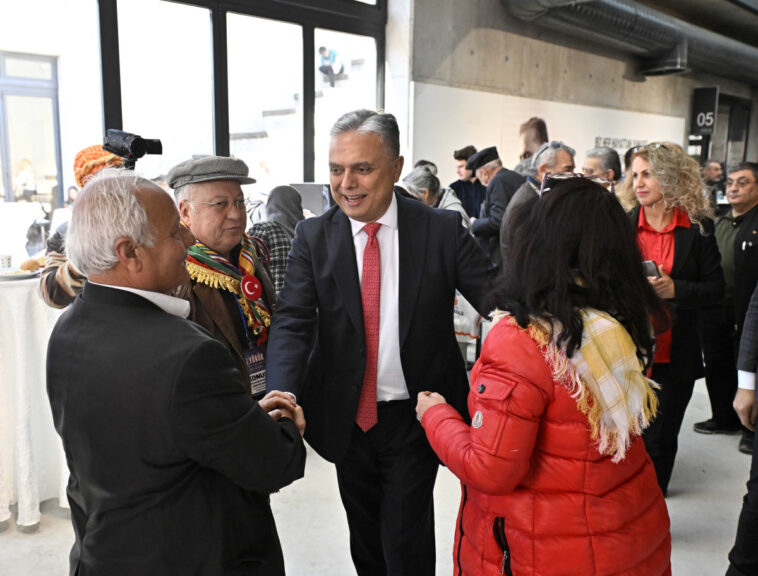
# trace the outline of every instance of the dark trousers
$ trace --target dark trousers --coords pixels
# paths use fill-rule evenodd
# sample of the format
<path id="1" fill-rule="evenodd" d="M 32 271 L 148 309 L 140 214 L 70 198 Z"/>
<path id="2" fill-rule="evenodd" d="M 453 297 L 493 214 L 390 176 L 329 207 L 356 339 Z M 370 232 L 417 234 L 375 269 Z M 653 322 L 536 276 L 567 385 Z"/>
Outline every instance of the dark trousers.
<path id="1" fill-rule="evenodd" d="M 331 65 L 324 65 L 319 67 L 319 71 L 328 76 L 331 88 L 335 86 L 335 77 L 336 77 L 334 69 Z M 344 67 L 341 67 L 337 74 L 341 74 L 344 70 Z"/>
<path id="2" fill-rule="evenodd" d="M 428 444 L 424 431 L 415 418 L 414 405 L 410 400 L 379 403 L 377 425 L 364 433 L 356 424 L 345 459 L 337 466 L 338 483 L 349 526 L 351 553 L 358 576 L 435 575 L 435 556 L 433 490 L 438 469 L 438 460 Z"/>
<path id="3" fill-rule="evenodd" d="M 668 364 L 654 364 L 651 378 L 661 386 L 656 392 L 659 402 L 657 416 L 643 434 L 643 438 L 656 472 L 658 482 L 665 496 L 673 469 L 678 446 L 678 436 L 687 406 L 692 395 L 694 387 L 694 380 L 684 381 L 678 380 L 675 373 Z"/>
<path id="4" fill-rule="evenodd" d="M 753 576 L 758 574 L 758 458 L 758 443 L 753 437 L 754 446 L 750 476 L 747 486 L 748 492 L 743 500 L 743 506 L 739 518 L 735 545 L 729 554 L 730 566 L 727 572 L 727 576 Z"/>
<path id="5" fill-rule="evenodd" d="M 733 402 L 737 388 L 737 378 L 736 361 L 739 348 L 739 337 L 735 324 L 734 308 L 730 306 L 722 306 L 712 309 L 704 309 L 699 312 L 699 325 L 701 342 L 705 364 L 705 380 L 714 420 L 724 427 L 737 427 L 741 423 L 733 407 Z"/>

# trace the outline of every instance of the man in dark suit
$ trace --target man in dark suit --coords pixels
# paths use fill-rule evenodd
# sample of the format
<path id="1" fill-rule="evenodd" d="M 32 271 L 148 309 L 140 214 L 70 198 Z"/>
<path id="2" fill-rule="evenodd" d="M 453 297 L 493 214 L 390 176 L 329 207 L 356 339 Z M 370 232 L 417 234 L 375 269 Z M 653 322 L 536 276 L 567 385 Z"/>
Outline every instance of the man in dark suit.
<path id="1" fill-rule="evenodd" d="M 414 413 L 417 394 L 431 386 L 466 416 L 467 376 L 453 330 L 453 308 L 456 287 L 480 312 L 488 278 L 488 262 L 462 224 L 458 212 L 436 210 L 392 192 L 403 168 L 397 123 L 392 115 L 360 110 L 343 115 L 332 128 L 329 157 L 332 194 L 337 205 L 319 217 L 298 224 L 270 334 L 267 364 L 267 388 L 291 391 L 300 398 L 308 422 L 307 439 L 317 452 L 337 465 L 338 484 L 349 524 L 352 557 L 359 575 L 435 574 L 433 489 L 439 464 Z"/>
<path id="2" fill-rule="evenodd" d="M 472 171 L 487 188 L 483 212 L 480 218 L 472 219 L 472 232 L 495 266 L 499 271 L 502 267 L 502 255 L 500 241 L 501 224 L 506 208 L 517 191 L 525 181 L 525 177 L 513 171 L 504 168 L 495 146 L 482 149 L 471 157 L 466 164 L 466 169 Z"/>
<path id="3" fill-rule="evenodd" d="M 185 319 L 189 312 L 189 303 L 168 294 L 188 278 L 184 263 L 186 250 L 193 240 L 181 223 L 174 202 L 160 187 L 127 171 L 103 175 L 87 184 L 75 204 L 67 242 L 68 257 L 88 278 L 82 293 L 56 324 L 48 346 L 47 385 L 55 426 L 62 439 L 71 476 L 67 490 L 75 536 L 70 562 L 71 575 L 283 575 L 285 567 L 267 495 L 302 476 L 305 459 L 302 410 L 284 393 L 275 393 L 256 403 L 242 384 L 234 360 L 226 347 L 198 325 Z"/>
<path id="4" fill-rule="evenodd" d="M 758 372 L 758 288 L 755 288 L 746 313 L 740 345 L 738 363 L 739 386 L 734 401 L 734 406 L 743 426 L 754 432 L 758 416 L 758 397 L 756 393 L 756 372 Z M 758 452 L 755 448 L 755 435 L 753 435 L 752 461 L 750 475 L 747 485 L 748 491 L 743 500 L 743 505 L 739 520 L 735 544 L 729 554 L 730 565 L 726 576 L 750 576 L 758 573 L 758 517 Z"/>

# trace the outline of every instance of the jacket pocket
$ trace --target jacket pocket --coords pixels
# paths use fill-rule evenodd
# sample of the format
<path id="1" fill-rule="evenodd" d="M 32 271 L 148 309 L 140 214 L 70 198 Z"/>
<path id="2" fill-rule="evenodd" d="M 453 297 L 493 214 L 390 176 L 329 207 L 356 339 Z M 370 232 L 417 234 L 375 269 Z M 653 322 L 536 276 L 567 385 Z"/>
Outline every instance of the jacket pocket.
<path id="1" fill-rule="evenodd" d="M 500 573 L 507 576 L 513 576 L 511 568 L 511 558 L 510 549 L 505 532 L 505 519 L 502 517 L 496 517 L 493 523 L 493 531 L 495 539 L 502 552 L 502 559 Z"/>
<path id="2" fill-rule="evenodd" d="M 471 436 L 472 443 L 478 448 L 489 454 L 496 454 L 499 449 L 505 424 L 508 418 L 507 405 L 508 400 L 515 386 L 515 382 L 507 381 L 495 381 L 480 377 L 477 382 L 470 387 L 469 404 L 472 431 Z"/>

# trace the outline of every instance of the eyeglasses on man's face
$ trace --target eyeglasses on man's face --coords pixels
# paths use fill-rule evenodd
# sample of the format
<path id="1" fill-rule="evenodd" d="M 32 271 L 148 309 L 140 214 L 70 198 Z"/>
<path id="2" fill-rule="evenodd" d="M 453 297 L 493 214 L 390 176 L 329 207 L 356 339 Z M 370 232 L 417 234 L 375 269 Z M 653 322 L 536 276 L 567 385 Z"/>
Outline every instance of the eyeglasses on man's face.
<path id="1" fill-rule="evenodd" d="M 189 203 L 200 204 L 209 206 L 212 211 L 219 213 L 226 213 L 229 209 L 232 205 L 236 211 L 245 211 L 245 199 L 239 199 L 231 201 L 225 199 L 211 202 L 195 200 L 188 200 Z"/>
<path id="2" fill-rule="evenodd" d="M 736 180 L 732 179 L 733 178 L 728 178 L 726 182 L 727 188 L 731 188 L 736 186 L 736 187 L 741 189 L 746 188 L 755 183 L 757 180 L 752 180 L 746 177 L 741 177 Z"/>
<path id="3" fill-rule="evenodd" d="M 581 178 L 598 184 L 607 189 L 610 193 L 615 195 L 615 185 L 614 181 L 599 175 L 578 173 L 574 172 L 547 172 L 543 178 L 539 194 L 540 198 L 545 193 L 549 191 L 554 184 L 559 181 L 575 178 Z"/>

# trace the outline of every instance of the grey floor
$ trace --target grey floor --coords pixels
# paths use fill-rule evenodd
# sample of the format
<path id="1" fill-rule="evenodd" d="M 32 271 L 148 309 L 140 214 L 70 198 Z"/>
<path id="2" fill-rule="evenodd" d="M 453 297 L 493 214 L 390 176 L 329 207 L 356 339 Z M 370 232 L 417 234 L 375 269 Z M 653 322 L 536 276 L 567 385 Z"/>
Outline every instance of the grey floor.
<path id="1" fill-rule="evenodd" d="M 705 576 L 724 575 L 727 565 L 727 554 L 732 545 L 751 458 L 737 451 L 738 436 L 702 436 L 692 432 L 692 423 L 710 417 L 707 395 L 702 381 L 697 384 L 681 433 L 679 454 L 667 501 L 671 518 L 673 547 L 672 560 L 674 575 Z M 333 467 L 310 451 L 305 478 L 272 497 L 288 573 L 292 576 L 337 576 L 354 574 L 349 556 L 347 526 L 338 495 Z M 0 533 L 0 576 L 63 576 L 67 574 L 67 556 L 73 537 L 67 513 L 58 507 L 56 501 L 48 501 L 42 506 L 43 515 L 39 530 L 32 534 L 19 533 L 12 521 L 8 529 Z M 438 555 L 437 574 L 452 574 L 451 548 L 459 495 L 459 484 L 446 469 L 441 469 L 435 492 Z"/>

